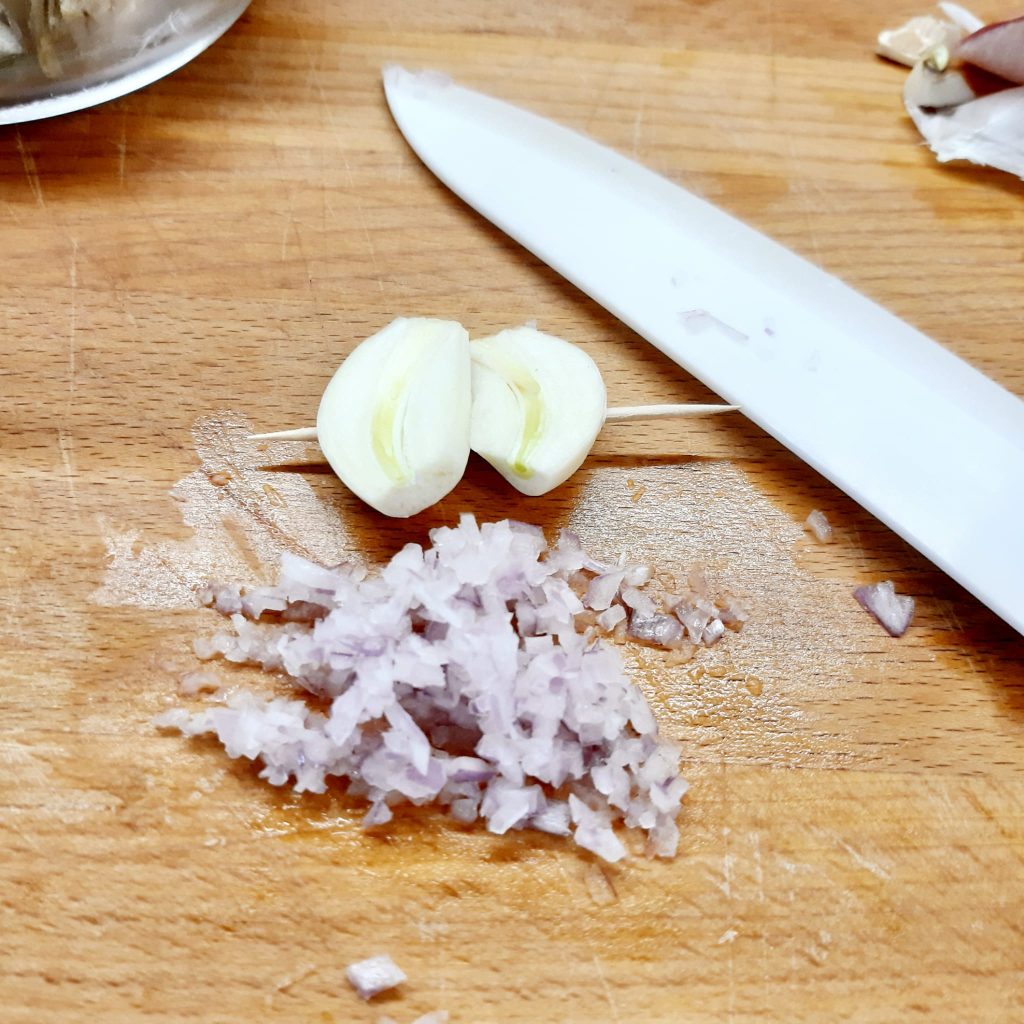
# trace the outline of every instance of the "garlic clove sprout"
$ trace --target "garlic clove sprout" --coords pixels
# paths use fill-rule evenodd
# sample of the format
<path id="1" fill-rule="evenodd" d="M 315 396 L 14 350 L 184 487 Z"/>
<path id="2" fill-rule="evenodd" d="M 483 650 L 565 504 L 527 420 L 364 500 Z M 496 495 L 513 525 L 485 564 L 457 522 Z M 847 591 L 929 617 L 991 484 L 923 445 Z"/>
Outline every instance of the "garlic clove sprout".
<path id="1" fill-rule="evenodd" d="M 423 318 L 399 318 L 358 345 L 340 366 L 325 390 L 317 415 L 317 438 L 327 461 L 344 484 L 365 502 L 387 516 L 408 517 L 438 502 L 458 484 L 468 460 L 471 405 L 469 339 L 465 329 L 457 322 Z"/>
<path id="2" fill-rule="evenodd" d="M 560 485 L 581 466 L 605 421 L 607 392 L 596 364 L 583 350 L 564 340 L 528 327 L 517 327 L 471 343 L 472 383 L 471 447 L 522 493 L 532 496 L 542 495 Z"/>

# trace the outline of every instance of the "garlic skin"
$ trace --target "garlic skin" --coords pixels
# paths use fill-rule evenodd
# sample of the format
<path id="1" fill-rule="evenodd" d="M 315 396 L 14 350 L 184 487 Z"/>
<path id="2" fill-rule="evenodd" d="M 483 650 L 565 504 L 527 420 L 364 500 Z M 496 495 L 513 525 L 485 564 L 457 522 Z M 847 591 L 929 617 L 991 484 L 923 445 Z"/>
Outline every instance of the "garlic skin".
<path id="1" fill-rule="evenodd" d="M 358 345 L 337 370 L 323 394 L 317 414 L 317 437 L 325 458 L 343 483 L 367 504 L 387 516 L 403 518 L 411 516 L 438 502 L 455 487 L 463 475 L 469 454 L 471 394 L 469 337 L 458 322 L 424 318 L 399 318 Z"/>
<path id="2" fill-rule="evenodd" d="M 487 461 L 515 488 L 528 496 L 538 496 L 552 490 L 569 478 L 583 463 L 603 425 L 607 409 L 605 386 L 596 364 L 583 350 L 560 338 L 524 326 L 503 331 L 491 337 L 471 342 L 472 382 L 471 448 Z"/>
<path id="3" fill-rule="evenodd" d="M 966 34 L 959 26 L 929 14 L 912 18 L 900 27 L 880 32 L 877 38 L 876 54 L 911 68 L 937 47 L 944 46 L 948 49 L 954 47 Z"/>

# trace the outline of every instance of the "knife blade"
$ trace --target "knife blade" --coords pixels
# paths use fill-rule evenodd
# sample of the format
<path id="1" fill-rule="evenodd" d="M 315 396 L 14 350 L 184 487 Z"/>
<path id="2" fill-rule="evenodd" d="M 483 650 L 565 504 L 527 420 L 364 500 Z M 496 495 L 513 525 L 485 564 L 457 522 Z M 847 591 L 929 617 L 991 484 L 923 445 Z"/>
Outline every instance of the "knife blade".
<path id="1" fill-rule="evenodd" d="M 423 163 L 465 202 L 641 335 L 842 489 L 1019 631 L 1024 631 L 1024 402 L 914 328 L 826 272 L 667 179 L 572 130 L 515 106 L 458 85 L 437 72 L 412 73 L 394 65 L 384 70 L 385 96 L 397 126 Z"/>

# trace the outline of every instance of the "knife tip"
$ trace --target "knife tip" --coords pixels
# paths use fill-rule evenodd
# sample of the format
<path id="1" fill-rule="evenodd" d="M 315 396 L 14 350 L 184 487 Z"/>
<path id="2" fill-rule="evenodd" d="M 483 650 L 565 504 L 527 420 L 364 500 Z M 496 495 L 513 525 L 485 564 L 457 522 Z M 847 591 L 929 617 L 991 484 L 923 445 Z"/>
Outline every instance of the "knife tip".
<path id="1" fill-rule="evenodd" d="M 426 69 L 412 71 L 397 63 L 387 63 L 382 68 L 381 74 L 385 91 L 389 96 L 402 89 L 408 89 L 416 95 L 424 95 L 451 86 L 454 82 L 448 74 L 435 69 Z"/>

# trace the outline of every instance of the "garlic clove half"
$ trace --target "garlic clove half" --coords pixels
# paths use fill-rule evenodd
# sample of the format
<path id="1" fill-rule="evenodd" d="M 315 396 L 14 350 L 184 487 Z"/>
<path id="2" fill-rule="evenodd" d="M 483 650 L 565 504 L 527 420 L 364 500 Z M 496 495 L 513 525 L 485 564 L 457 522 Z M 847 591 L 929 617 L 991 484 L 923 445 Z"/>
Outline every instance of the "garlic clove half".
<path id="1" fill-rule="evenodd" d="M 389 517 L 409 517 L 438 502 L 456 486 L 464 472 L 469 453 L 471 394 L 469 342 L 467 331 L 457 322 L 423 318 L 399 318 L 358 345 L 337 370 L 323 394 L 317 416 L 317 438 L 325 457 L 344 484 L 366 503 Z"/>
<path id="2" fill-rule="evenodd" d="M 471 447 L 517 489 L 530 496 L 542 495 L 560 485 L 581 466 L 604 423 L 606 412 L 606 393 L 601 374 L 593 360 L 580 347 L 529 327 L 517 327 L 471 343 L 472 383 Z"/>

